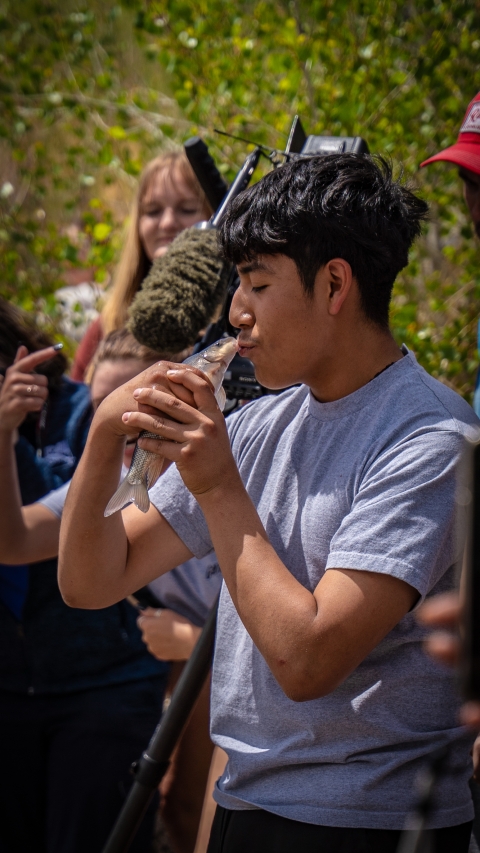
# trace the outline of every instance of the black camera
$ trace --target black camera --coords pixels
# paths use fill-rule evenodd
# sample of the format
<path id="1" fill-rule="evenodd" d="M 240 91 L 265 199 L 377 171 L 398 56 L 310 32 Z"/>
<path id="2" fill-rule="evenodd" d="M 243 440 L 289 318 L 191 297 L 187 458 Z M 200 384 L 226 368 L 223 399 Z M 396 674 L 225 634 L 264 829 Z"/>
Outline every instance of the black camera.
<path id="1" fill-rule="evenodd" d="M 296 156 L 315 156 L 339 153 L 347 153 L 368 154 L 369 150 L 367 142 L 361 137 L 340 137 L 313 135 L 306 135 L 299 116 L 295 116 L 292 125 L 284 154 L 288 157 Z"/>
<path id="2" fill-rule="evenodd" d="M 186 155 L 211 206 L 216 212 L 208 223 L 201 223 L 205 227 L 216 227 L 220 222 L 230 201 L 248 185 L 261 155 L 267 156 L 275 167 L 281 163 L 295 157 L 308 157 L 350 152 L 360 154 L 369 154 L 367 142 L 361 137 L 342 137 L 306 135 L 299 116 L 294 117 L 285 151 L 271 151 L 259 145 L 247 158 L 228 191 L 226 185 L 211 156 L 205 143 L 197 137 L 187 140 L 184 146 Z M 253 364 L 247 359 L 240 357 L 237 353 L 231 363 L 223 384 L 227 396 L 226 413 L 233 411 L 242 402 L 256 399 L 265 394 L 275 393 L 259 384 L 255 377 Z M 225 334 L 235 336 L 239 332 L 229 323 L 229 312 L 232 299 L 239 282 L 237 273 L 234 268 L 231 274 L 226 298 L 220 318 L 217 322 L 210 325 L 202 339 L 195 347 L 194 352 L 200 351 Z"/>

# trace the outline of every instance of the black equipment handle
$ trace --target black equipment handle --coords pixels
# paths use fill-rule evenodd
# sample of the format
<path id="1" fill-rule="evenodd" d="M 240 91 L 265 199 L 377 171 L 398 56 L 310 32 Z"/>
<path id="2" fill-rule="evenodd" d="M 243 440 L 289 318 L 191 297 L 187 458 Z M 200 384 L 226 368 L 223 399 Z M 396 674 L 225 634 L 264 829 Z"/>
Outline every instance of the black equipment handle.
<path id="1" fill-rule="evenodd" d="M 171 754 L 185 726 L 210 669 L 214 647 L 218 599 L 210 613 L 190 658 L 187 662 L 173 693 L 170 704 L 164 713 L 143 755 L 132 767 L 135 779 L 102 853 L 127 853 L 152 796 L 168 768 Z"/>
<path id="2" fill-rule="evenodd" d="M 218 227 L 223 219 L 229 204 L 238 194 L 246 188 L 257 165 L 262 152 L 260 148 L 255 148 L 253 152 L 247 157 L 243 165 L 239 171 L 220 207 L 213 216 L 209 223 L 209 227 Z"/>
<path id="3" fill-rule="evenodd" d="M 197 179 L 204 192 L 207 199 L 212 209 L 215 211 L 219 208 L 227 192 L 228 188 L 213 159 L 209 153 L 207 145 L 199 137 L 195 136 L 184 142 L 184 150 Z"/>
<path id="4" fill-rule="evenodd" d="M 450 746 L 443 746 L 432 753 L 427 763 L 420 773 L 416 781 L 417 795 L 417 802 L 413 812 L 408 816 L 405 828 L 400 837 L 396 853 L 429 853 L 431 847 L 426 830 L 426 824 L 434 805 L 434 792 L 435 786 L 446 767 Z"/>

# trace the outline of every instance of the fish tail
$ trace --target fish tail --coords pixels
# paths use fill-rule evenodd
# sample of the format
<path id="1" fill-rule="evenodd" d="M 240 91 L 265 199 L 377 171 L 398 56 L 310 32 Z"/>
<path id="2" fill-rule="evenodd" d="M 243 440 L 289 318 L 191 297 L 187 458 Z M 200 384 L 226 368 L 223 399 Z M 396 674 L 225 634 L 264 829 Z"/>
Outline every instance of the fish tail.
<path id="1" fill-rule="evenodd" d="M 126 476 L 106 506 L 103 517 L 107 517 L 124 508 L 132 502 L 136 505 L 138 509 L 145 513 L 147 512 L 150 506 L 150 501 L 146 485 L 143 483 L 135 483 L 131 485 Z"/>

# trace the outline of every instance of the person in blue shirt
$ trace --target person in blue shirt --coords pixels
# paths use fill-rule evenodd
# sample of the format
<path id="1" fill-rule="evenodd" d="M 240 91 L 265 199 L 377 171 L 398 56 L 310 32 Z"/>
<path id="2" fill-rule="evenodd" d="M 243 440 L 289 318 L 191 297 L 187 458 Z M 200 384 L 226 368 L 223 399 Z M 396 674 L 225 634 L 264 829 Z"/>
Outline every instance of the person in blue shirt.
<path id="1" fill-rule="evenodd" d="M 4 766 L 9 768 L 0 800 L 1 849 L 6 853 L 86 853 L 101 853 L 132 780 L 128 767 L 144 750 L 160 717 L 169 664 L 155 659 L 143 643 L 135 609 L 126 600 L 98 611 L 73 610 L 64 604 L 57 583 L 59 519 L 42 501 L 68 487 L 86 440 L 91 415 L 90 388 L 65 377 L 66 361 L 15 307 L 0 301 L 0 367 L 4 378 L 0 392 L 0 469 L 3 475 L 0 496 L 0 644 L 0 743 Z M 113 389 L 158 359 L 158 355 L 135 343 L 135 352 L 127 349 L 117 363 L 101 364 L 91 386 L 96 405 Z M 151 850 L 155 806 L 153 802 L 131 849 L 139 853 Z"/>

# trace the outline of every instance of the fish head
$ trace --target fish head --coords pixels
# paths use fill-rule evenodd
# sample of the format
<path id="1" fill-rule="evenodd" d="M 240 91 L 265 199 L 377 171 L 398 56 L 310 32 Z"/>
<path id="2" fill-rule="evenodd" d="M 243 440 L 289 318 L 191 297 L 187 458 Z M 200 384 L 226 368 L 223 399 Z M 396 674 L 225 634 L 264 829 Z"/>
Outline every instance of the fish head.
<path id="1" fill-rule="evenodd" d="M 207 375 L 213 386 L 216 392 L 220 388 L 227 368 L 238 350 L 237 340 L 232 337 L 225 337 L 212 344 L 202 351 L 186 359 L 184 363 L 190 364 L 200 370 Z"/>
<path id="2" fill-rule="evenodd" d="M 212 344 L 200 353 L 205 360 L 210 363 L 217 363 L 224 364 L 225 368 L 229 365 L 238 349 L 237 339 L 230 337 L 225 337 Z"/>

